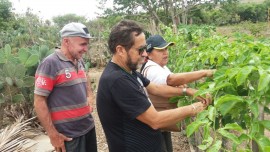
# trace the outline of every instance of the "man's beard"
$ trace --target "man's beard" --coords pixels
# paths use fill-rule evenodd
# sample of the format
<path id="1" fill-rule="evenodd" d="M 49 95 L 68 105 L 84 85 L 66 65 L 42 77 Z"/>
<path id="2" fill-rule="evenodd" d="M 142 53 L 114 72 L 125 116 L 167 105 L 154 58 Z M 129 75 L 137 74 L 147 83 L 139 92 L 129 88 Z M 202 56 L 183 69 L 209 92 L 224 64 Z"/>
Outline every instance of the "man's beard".
<path id="1" fill-rule="evenodd" d="M 140 66 L 142 65 L 138 65 L 138 61 L 137 63 L 132 63 L 131 58 L 129 54 L 127 54 L 127 66 L 133 71 L 137 70 L 139 67 Z"/>

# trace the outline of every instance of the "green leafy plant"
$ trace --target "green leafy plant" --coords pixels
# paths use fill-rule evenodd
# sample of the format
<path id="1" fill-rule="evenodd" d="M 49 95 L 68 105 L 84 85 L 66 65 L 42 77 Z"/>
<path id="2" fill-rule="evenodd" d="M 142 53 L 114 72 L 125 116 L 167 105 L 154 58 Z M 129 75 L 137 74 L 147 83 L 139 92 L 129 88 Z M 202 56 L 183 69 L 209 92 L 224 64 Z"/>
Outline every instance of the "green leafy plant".
<path id="1" fill-rule="evenodd" d="M 16 109 L 16 111 L 21 111 L 25 116 L 27 118 L 33 117 L 33 106 L 28 106 L 32 104 L 33 99 L 34 79 L 35 81 L 34 74 L 37 66 L 46 56 L 52 52 L 48 47 L 43 45 L 41 46 L 34 46 L 31 48 L 20 48 L 18 52 L 12 50 L 9 44 L 4 47 L 4 48 L 0 49 L 0 92 L 1 90 L 0 99 L 0 106 L 4 108 L 12 109 Z M 7 111 L 6 116 L 16 119 L 19 116 L 13 116 L 14 113 Z M 1 120 L 2 120 L 4 110 L 1 110 Z M 21 108 L 12 107 L 13 104 L 14 104 Z M 25 110 L 25 108 L 29 110 Z"/>
<path id="2" fill-rule="evenodd" d="M 193 29 L 194 31 L 184 27 L 178 32 L 190 30 L 179 35 L 173 35 L 168 29 L 165 37 L 171 41 L 177 42 L 175 47 L 170 48 L 170 60 L 175 62 L 169 65 L 175 72 L 181 72 L 205 69 L 218 69 L 212 80 L 208 78 L 203 81 L 199 81 L 191 85 L 199 89 L 195 96 L 203 96 L 209 92 L 213 98 L 213 105 L 209 106 L 208 109 L 198 115 L 195 121 L 191 122 L 187 127 L 186 132 L 189 137 L 199 130 L 203 130 L 202 141 L 198 148 L 204 151 L 218 151 L 222 150 L 229 151 L 250 151 L 255 148 L 250 146 L 251 141 L 258 146 L 258 151 L 267 151 L 270 147 L 270 139 L 264 135 L 264 130 L 269 129 L 270 120 L 263 120 L 260 116 L 264 114 L 264 111 L 269 111 L 270 97 L 270 67 L 269 43 L 265 40 L 258 40 L 251 36 L 240 34 L 235 34 L 233 41 L 218 35 L 212 31 L 210 35 L 208 30 L 206 34 L 198 34 L 198 29 Z M 229 147 L 224 146 L 228 142 L 233 146 Z M 192 35 L 192 39 L 187 39 L 188 35 Z"/>

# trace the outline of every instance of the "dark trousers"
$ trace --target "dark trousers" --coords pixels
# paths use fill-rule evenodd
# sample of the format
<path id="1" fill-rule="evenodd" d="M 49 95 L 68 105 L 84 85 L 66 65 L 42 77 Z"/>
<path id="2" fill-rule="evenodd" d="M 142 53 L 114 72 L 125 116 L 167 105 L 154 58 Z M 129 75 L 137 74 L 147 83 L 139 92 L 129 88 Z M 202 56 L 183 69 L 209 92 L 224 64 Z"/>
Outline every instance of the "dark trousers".
<path id="1" fill-rule="evenodd" d="M 97 148 L 96 135 L 95 128 L 93 128 L 86 134 L 82 136 L 75 138 L 72 139 L 72 141 L 66 141 L 65 143 L 65 147 L 67 152 L 97 152 Z"/>
<path id="2" fill-rule="evenodd" d="M 173 149 L 171 137 L 171 132 L 163 131 L 162 134 L 162 152 L 173 152 Z"/>

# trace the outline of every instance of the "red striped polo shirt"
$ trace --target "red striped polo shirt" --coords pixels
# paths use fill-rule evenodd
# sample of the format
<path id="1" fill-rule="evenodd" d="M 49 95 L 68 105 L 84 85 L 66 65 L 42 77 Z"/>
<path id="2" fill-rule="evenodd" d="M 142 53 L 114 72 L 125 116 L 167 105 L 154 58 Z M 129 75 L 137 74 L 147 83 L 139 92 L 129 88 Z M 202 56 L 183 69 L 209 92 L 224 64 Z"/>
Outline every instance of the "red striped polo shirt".
<path id="1" fill-rule="evenodd" d="M 86 75 L 84 71 L 84 65 L 82 60 L 78 60 L 78 64 L 75 65 L 63 55 L 58 48 L 54 53 L 45 58 L 43 62 L 38 66 L 35 77 L 35 88 L 34 92 L 35 94 L 47 97 L 47 103 L 49 110 L 51 114 L 51 118 L 57 130 L 67 136 L 72 138 L 80 136 L 85 134 L 94 127 L 94 122 L 92 117 L 90 111 L 87 101 L 87 80 Z"/>

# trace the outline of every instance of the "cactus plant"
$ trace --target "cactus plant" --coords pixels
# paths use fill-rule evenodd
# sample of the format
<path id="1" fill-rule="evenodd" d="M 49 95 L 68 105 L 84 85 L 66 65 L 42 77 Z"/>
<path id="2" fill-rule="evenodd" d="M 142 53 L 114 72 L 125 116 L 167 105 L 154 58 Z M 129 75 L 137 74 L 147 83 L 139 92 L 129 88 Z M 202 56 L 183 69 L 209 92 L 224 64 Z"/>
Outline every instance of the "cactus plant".
<path id="1" fill-rule="evenodd" d="M 6 45 L 4 48 L 0 49 L 0 106 L 5 107 L 13 104 L 22 105 L 28 105 L 28 104 L 32 105 L 33 98 L 34 79 L 34 74 L 37 66 L 46 56 L 52 52 L 47 46 L 34 46 L 30 48 L 20 48 L 17 52 L 11 49 L 10 45 Z M 25 117 L 28 118 L 32 117 L 34 115 L 30 115 Z M 33 106 L 31 106 L 29 110 L 32 111 Z M 0 111 L 0 115 L 3 116 L 3 112 Z M 23 106 L 19 108 L 24 108 Z M 2 120 L 0 116 L 0 121 Z M 20 104 L 25 103 L 27 104 Z"/>
<path id="2" fill-rule="evenodd" d="M 3 89 L 5 93 L 3 95 L 6 102 L 13 102 L 24 101 L 28 99 L 30 99 L 29 94 L 30 93 L 23 93 L 22 89 L 23 90 L 27 92 L 31 92 L 33 90 L 31 90 L 34 84 L 34 79 L 33 75 L 29 75 L 27 74 L 27 70 L 37 65 L 39 61 L 39 56 L 36 54 L 30 52 L 29 49 L 23 48 L 21 48 L 17 54 L 13 55 L 10 54 L 11 50 L 10 46 L 6 44 L 4 51 L 2 51 L 8 59 L 10 60 L 4 59 L 2 63 L 2 67 L 0 75 L 0 81 L 3 87 L 1 88 Z M 14 61 L 15 62 L 11 62 L 8 60 Z M 23 98 L 20 96 L 24 96 Z"/>

